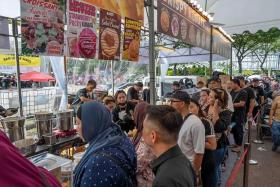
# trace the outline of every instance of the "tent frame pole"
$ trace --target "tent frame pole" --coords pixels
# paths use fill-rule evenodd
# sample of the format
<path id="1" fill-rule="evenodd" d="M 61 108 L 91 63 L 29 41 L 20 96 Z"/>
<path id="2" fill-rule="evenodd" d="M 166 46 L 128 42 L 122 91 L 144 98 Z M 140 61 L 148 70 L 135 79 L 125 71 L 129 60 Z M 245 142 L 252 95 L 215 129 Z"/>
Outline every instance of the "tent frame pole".
<path id="1" fill-rule="evenodd" d="M 233 57 L 232 52 L 233 54 L 233 48 L 231 43 L 231 51 L 230 62 L 230 66 L 229 73 L 232 78 L 233 75 Z"/>
<path id="2" fill-rule="evenodd" d="M 18 97 L 19 101 L 19 106 L 20 116 L 23 116 L 23 112 L 22 95 L 21 87 L 20 74 L 20 64 L 19 57 L 18 40 L 18 35 L 17 22 L 17 18 L 12 18 L 12 25 L 13 35 L 15 42 L 15 52 L 16 66 L 17 82 Z"/>
<path id="3" fill-rule="evenodd" d="M 209 67 L 209 71 L 210 77 L 212 75 L 213 71 L 213 27 L 211 24 L 211 30 L 210 45 L 210 56 Z"/>
<path id="4" fill-rule="evenodd" d="M 149 3 L 149 13 L 148 17 L 149 23 L 149 65 L 150 83 L 150 104 L 155 105 L 156 103 L 156 95 L 155 78 L 155 41 L 154 22 L 154 0 L 150 0 Z"/>

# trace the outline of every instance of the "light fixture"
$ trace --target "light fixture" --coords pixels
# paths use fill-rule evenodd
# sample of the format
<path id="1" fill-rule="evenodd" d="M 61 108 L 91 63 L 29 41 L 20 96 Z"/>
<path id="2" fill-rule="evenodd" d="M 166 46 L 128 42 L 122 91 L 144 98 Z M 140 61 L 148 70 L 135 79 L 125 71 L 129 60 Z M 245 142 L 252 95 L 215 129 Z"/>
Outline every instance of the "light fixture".
<path id="1" fill-rule="evenodd" d="M 199 11 L 202 12 L 203 12 L 203 8 L 199 8 Z"/>
<path id="2" fill-rule="evenodd" d="M 195 5 L 197 5 L 197 1 L 196 0 L 192 3 Z"/>
<path id="3" fill-rule="evenodd" d="M 200 7 L 200 5 L 198 4 L 196 4 L 196 8 L 199 9 Z"/>

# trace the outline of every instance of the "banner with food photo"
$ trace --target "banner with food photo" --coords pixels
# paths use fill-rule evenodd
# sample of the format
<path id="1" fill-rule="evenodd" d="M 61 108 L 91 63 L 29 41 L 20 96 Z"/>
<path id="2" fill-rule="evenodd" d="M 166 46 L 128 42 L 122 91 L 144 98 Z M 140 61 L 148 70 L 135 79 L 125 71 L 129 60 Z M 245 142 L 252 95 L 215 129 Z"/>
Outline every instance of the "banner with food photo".
<path id="1" fill-rule="evenodd" d="M 120 47 L 121 27 L 121 16 L 112 12 L 102 9 L 100 9 L 100 20 L 99 41 L 99 59 L 104 60 L 120 60 Z"/>
<path id="2" fill-rule="evenodd" d="M 84 1 L 94 5 L 102 9 L 104 9 L 113 12 L 122 16 L 123 18 L 126 17 L 136 20 L 140 20 L 143 21 L 144 19 L 144 0 L 84 0 Z"/>
<path id="3" fill-rule="evenodd" d="M 22 44 L 22 54 L 27 55 L 41 55 L 56 56 L 60 56 L 64 54 L 64 22 L 65 4 L 65 0 L 21 0 L 21 22 Z"/>
<path id="4" fill-rule="evenodd" d="M 124 36 L 123 49 L 122 60 L 132 61 L 137 62 L 139 59 L 140 39 L 141 25 L 141 22 L 127 18 L 125 18 L 125 27 Z"/>
<path id="5" fill-rule="evenodd" d="M 67 56 L 71 57 L 84 58 L 95 58 L 97 49 L 96 20 L 97 10 L 95 6 L 90 4 L 83 1 L 71 0 L 67 0 L 67 33 L 66 37 L 67 41 Z"/>
<path id="6" fill-rule="evenodd" d="M 178 39 L 194 46 L 202 48 L 207 50 L 211 50 L 210 49 L 211 27 L 208 21 L 198 13 L 191 7 L 185 2 L 182 0 L 158 0 L 157 23 L 158 23 L 157 28 L 159 32 Z"/>

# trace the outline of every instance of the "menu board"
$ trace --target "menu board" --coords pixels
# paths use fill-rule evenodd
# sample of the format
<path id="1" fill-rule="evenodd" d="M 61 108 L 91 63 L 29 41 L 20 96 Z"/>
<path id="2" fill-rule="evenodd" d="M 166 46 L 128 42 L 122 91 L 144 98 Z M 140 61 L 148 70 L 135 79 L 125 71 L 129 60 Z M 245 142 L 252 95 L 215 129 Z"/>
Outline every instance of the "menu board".
<path id="1" fill-rule="evenodd" d="M 144 19 L 144 0 L 83 0 L 98 7 L 115 13 L 122 16 L 123 17 L 127 17 L 135 20 L 139 20 L 143 21 Z"/>
<path id="2" fill-rule="evenodd" d="M 67 41 L 67 56 L 71 57 L 86 58 L 95 58 L 96 56 L 97 39 L 96 28 L 96 17 L 97 11 L 96 7 L 88 3 L 82 1 L 72 0 L 67 0 L 67 15 L 68 13 L 67 20 L 67 33 L 66 37 Z"/>
<path id="3" fill-rule="evenodd" d="M 192 45 L 198 47 L 211 51 L 210 50 L 211 26 L 207 20 L 198 13 L 190 6 L 182 0 L 158 0 L 158 8 L 157 15 L 158 31 L 169 36 L 173 37 Z"/>
<path id="4" fill-rule="evenodd" d="M 59 56 L 63 55 L 64 41 L 64 24 L 65 0 L 54 0 L 50 1 L 36 0 L 21 0 L 21 22 L 22 44 L 22 54 L 29 55 L 40 55 Z"/>
<path id="5" fill-rule="evenodd" d="M 120 60 L 120 46 L 121 26 L 121 16 L 112 12 L 102 9 L 100 9 L 100 22 L 99 43 L 99 59 L 104 60 Z"/>
<path id="6" fill-rule="evenodd" d="M 231 59 L 231 43 L 218 29 L 214 28 L 213 29 L 213 53 L 224 57 L 229 59 L 230 57 Z"/>
<path id="7" fill-rule="evenodd" d="M 0 34 L 6 35 L 9 35 L 9 32 L 8 19 L 4 18 L 1 18 L 0 16 Z M 10 45 L 9 38 L 8 36 L 2 36 L 0 35 L 0 49 L 10 49 Z"/>
<path id="8" fill-rule="evenodd" d="M 133 61 L 137 62 L 139 59 L 140 40 L 141 22 L 127 18 L 125 18 L 125 27 L 124 36 L 123 49 L 123 53 L 122 60 Z"/>

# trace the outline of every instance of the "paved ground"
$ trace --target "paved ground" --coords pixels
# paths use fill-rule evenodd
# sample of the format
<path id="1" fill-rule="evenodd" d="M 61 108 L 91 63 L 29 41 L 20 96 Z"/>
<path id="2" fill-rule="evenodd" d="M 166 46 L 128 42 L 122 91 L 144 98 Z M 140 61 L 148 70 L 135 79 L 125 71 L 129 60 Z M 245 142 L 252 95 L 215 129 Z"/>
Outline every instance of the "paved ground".
<path id="1" fill-rule="evenodd" d="M 249 168 L 249 187 L 280 187 L 280 147 L 277 152 L 272 152 L 271 149 L 272 144 L 270 137 L 267 137 L 263 140 L 264 144 L 256 144 L 252 143 L 251 158 L 258 161 L 258 165 L 251 165 Z M 229 152 L 230 155 L 227 161 L 227 168 L 223 175 L 223 182 L 222 186 L 224 186 L 230 175 L 232 169 L 238 158 L 237 154 L 230 151 Z M 233 186 L 236 187 L 242 187 L 243 173 L 243 166 L 237 177 Z M 255 128 L 252 131 L 252 140 L 254 140 L 256 136 L 255 135 Z M 263 151 L 257 150 L 262 146 Z"/>

